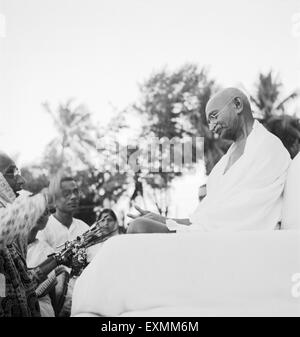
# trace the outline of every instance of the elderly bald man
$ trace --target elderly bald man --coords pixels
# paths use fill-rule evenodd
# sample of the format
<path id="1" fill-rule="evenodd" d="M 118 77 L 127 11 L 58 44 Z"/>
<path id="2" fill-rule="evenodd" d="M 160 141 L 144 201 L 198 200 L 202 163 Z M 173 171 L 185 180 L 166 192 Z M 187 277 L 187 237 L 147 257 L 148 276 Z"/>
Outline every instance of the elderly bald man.
<path id="1" fill-rule="evenodd" d="M 9 156 L 4 153 L 0 153 L 0 171 L 3 175 L 8 184 L 11 188 L 16 197 L 17 195 L 18 197 L 18 192 L 22 189 L 25 182 L 24 178 L 21 175 L 15 163 Z M 0 204 L 2 198 L 2 205 L 3 203 L 3 198 L 5 201 L 6 195 L 2 193 L 1 188 L 0 191 Z"/>
<path id="2" fill-rule="evenodd" d="M 227 152 L 214 167 L 207 180 L 207 194 L 190 217 L 185 219 L 168 219 L 150 212 L 138 208 L 139 216 L 128 215 L 135 219 L 128 227 L 128 233 L 137 233 L 154 232 L 167 233 L 185 231 L 228 231 L 251 230 L 271 230 L 275 229 L 280 218 L 282 203 L 282 194 L 288 168 L 291 160 L 288 152 L 279 139 L 264 128 L 258 121 L 253 118 L 250 103 L 246 95 L 240 90 L 236 88 L 226 88 L 212 97 L 206 105 L 206 116 L 209 128 L 221 138 L 234 141 Z"/>
<path id="3" fill-rule="evenodd" d="M 48 208 L 48 204 L 58 190 L 58 184 L 55 180 L 50 183 L 49 189 L 44 189 L 42 192 L 31 197 L 17 198 L 19 192 L 25 182 L 15 164 L 13 160 L 4 153 L 0 153 L 0 317 L 6 317 L 15 316 L 19 317 L 40 316 L 40 310 L 38 301 L 35 290 L 39 284 L 47 278 L 48 273 L 56 267 L 60 262 L 54 257 L 50 257 L 35 269 L 30 271 L 27 269 L 26 260 L 28 234 Z"/>

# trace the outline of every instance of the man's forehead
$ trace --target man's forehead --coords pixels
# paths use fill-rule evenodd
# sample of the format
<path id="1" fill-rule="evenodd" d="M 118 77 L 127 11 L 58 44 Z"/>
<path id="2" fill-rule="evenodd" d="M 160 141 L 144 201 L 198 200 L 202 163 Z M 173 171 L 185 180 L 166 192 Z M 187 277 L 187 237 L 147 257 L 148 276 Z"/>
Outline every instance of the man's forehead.
<path id="1" fill-rule="evenodd" d="M 10 158 L 7 156 L 3 154 L 0 154 L 0 171 L 3 172 L 9 168 L 15 168 L 16 166 L 15 162 Z"/>
<path id="2" fill-rule="evenodd" d="M 222 109 L 231 98 L 231 97 L 223 95 L 222 96 L 220 95 L 221 96 L 216 96 L 211 99 L 208 103 L 206 107 L 206 114 L 208 114 L 214 111 L 218 111 Z"/>
<path id="3" fill-rule="evenodd" d="M 235 88 L 227 88 L 223 90 L 214 95 L 208 102 L 206 106 L 206 113 L 207 115 L 212 112 L 221 110 L 229 101 L 235 97 L 241 97 L 245 95 L 239 89 Z"/>
<path id="4" fill-rule="evenodd" d="M 16 169 L 17 168 L 15 163 L 14 162 L 10 162 L 12 163 L 8 165 L 6 169 L 6 170 L 11 169 Z"/>
<path id="5" fill-rule="evenodd" d="M 73 189 L 78 187 L 76 182 L 73 180 L 68 180 L 66 181 L 62 181 L 61 186 L 62 190 L 68 190 Z"/>

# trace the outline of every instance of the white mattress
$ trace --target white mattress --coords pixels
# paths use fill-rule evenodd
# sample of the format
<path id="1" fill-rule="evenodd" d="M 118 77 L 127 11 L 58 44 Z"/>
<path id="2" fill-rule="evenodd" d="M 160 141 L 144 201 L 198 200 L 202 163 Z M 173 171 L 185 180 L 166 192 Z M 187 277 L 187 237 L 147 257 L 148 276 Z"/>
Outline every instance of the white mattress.
<path id="1" fill-rule="evenodd" d="M 251 232 L 211 233 L 157 234 L 124 235 L 110 239 L 104 244 L 93 261 L 86 269 L 76 283 L 73 295 L 72 316 L 92 315 L 105 316 L 167 316 L 171 317 L 192 316 L 300 316 L 300 297 L 293 296 L 292 289 L 294 285 L 291 277 L 300 271 L 300 231 L 255 231 Z"/>

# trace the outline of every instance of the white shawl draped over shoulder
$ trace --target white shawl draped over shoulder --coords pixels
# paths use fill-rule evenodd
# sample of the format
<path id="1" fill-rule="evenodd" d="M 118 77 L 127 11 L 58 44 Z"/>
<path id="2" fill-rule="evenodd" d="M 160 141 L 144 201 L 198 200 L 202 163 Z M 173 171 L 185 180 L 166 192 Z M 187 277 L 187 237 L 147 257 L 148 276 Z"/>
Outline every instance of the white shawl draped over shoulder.
<path id="1" fill-rule="evenodd" d="M 282 219 L 282 228 L 287 229 L 300 230 L 300 153 L 299 153 L 293 160 L 291 164 L 288 172 L 284 191 Z"/>
<path id="2" fill-rule="evenodd" d="M 207 231 L 222 230 L 226 231 L 251 230 L 271 230 L 275 228 L 281 216 L 282 200 L 282 194 L 287 173 L 288 168 L 291 160 L 288 152 L 284 147 L 281 141 L 274 135 L 265 129 L 265 127 L 257 121 L 255 121 L 252 130 L 247 139 L 243 155 L 230 167 L 228 171 L 224 174 L 233 147 L 232 145 L 228 151 L 215 166 L 208 179 L 207 186 L 207 195 L 199 205 L 190 218 L 192 224 L 188 230 L 196 229 Z"/>

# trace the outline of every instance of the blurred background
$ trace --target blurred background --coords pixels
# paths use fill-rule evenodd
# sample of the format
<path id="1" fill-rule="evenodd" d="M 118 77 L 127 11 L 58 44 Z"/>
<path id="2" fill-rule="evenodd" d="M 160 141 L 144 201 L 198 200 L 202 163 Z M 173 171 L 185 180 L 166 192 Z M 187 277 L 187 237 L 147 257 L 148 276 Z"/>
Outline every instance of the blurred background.
<path id="1" fill-rule="evenodd" d="M 127 224 L 126 214 L 134 204 L 168 216 L 181 217 L 189 215 L 199 202 L 199 187 L 205 183 L 206 177 L 230 145 L 209 133 L 205 117 L 205 105 L 211 95 L 223 87 L 236 86 L 245 91 L 251 101 L 254 115 L 272 132 L 280 138 L 293 157 L 299 152 L 300 146 L 300 4 L 298 0 L 226 0 L 159 0 L 0 0 L 0 148 L 15 159 L 27 181 L 26 190 L 36 192 L 47 185 L 49 176 L 63 167 L 76 177 L 81 187 L 82 199 L 78 217 L 91 224 L 95 221 L 96 213 L 106 206 L 115 210 L 123 227 Z M 128 166 L 123 173 L 113 169 L 111 144 L 117 143 L 138 148 L 154 137 L 177 137 L 181 138 L 199 136 L 205 138 L 204 159 L 176 173 L 135 171 Z"/>

